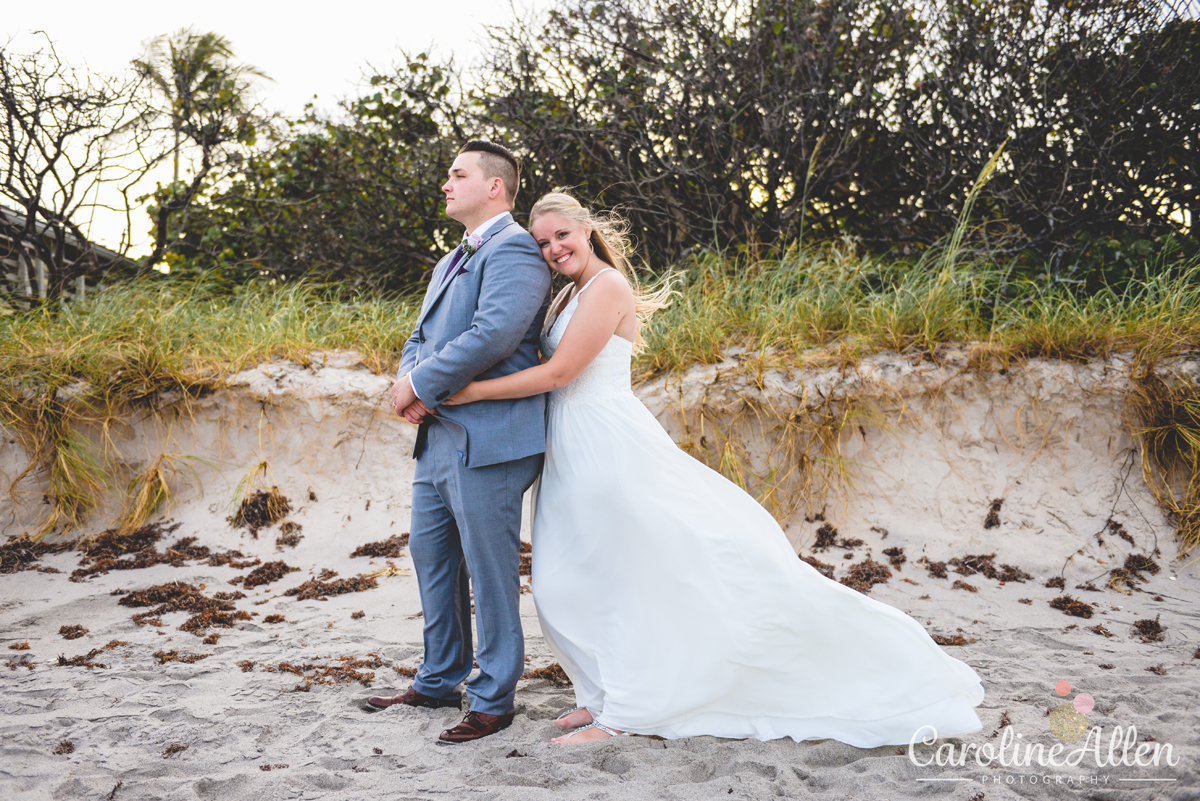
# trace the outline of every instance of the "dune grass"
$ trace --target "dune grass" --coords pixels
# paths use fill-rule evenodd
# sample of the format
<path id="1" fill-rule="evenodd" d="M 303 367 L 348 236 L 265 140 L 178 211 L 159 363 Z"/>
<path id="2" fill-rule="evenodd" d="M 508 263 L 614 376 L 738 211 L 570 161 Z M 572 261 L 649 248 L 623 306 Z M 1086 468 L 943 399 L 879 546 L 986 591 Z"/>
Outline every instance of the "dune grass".
<path id="1" fill-rule="evenodd" d="M 748 371 L 796 367 L 811 362 L 848 364 L 881 350 L 914 354 L 953 345 L 965 347 L 976 370 L 1001 369 L 1030 357 L 1081 360 L 1131 352 L 1139 375 L 1151 375 L 1155 364 L 1200 349 L 1200 265 L 1148 265 L 1145 277 L 1086 296 L 1062 286 L 1011 281 L 1001 265 L 963 259 L 959 250 L 931 248 L 916 264 L 862 256 L 850 242 L 790 249 L 770 258 L 739 254 L 702 253 L 671 271 L 668 279 L 680 295 L 650 320 L 635 370 L 639 379 L 726 359 L 732 347 L 752 355 L 739 363 Z M 419 297 L 371 297 L 301 283 L 283 287 L 248 285 L 229 293 L 199 281 L 155 280 L 110 287 L 81 303 L 0 317 L 0 424 L 14 434 L 30 458 L 23 476 L 35 472 L 47 483 L 49 504 L 41 533 L 77 527 L 103 495 L 114 490 L 114 446 L 103 434 L 110 422 L 164 397 L 191 398 L 220 386 L 225 376 L 276 357 L 308 364 L 316 351 L 357 350 L 368 368 L 384 374 L 394 370 L 419 308 Z M 1164 385 L 1142 380 L 1131 426 L 1159 483 L 1150 485 L 1179 520 L 1190 548 L 1199 541 L 1200 454 L 1179 444 L 1200 443 L 1200 390 L 1183 379 Z M 793 466 L 813 462 L 839 472 L 838 435 L 863 409 L 811 409 L 812 427 L 788 419 L 783 461 Z M 187 472 L 182 454 L 163 454 L 144 474 L 121 486 L 128 497 L 120 527 L 137 525 L 169 500 L 171 483 Z M 735 478 L 743 468 L 725 445 L 709 461 Z M 787 478 L 818 494 L 829 490 L 830 482 L 811 472 Z M 786 513 L 778 488 L 782 473 L 760 494 L 764 502 Z M 78 433 L 85 424 L 102 433 L 98 441 Z"/>

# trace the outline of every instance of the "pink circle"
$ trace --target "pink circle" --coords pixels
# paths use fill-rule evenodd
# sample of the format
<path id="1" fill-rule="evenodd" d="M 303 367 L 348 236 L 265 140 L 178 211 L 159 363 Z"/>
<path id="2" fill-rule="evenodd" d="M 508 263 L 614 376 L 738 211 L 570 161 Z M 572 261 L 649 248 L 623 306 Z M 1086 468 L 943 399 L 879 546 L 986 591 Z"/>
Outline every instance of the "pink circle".
<path id="1" fill-rule="evenodd" d="M 1065 680 L 1060 680 L 1055 686 L 1056 693 L 1061 696 L 1065 696 L 1069 694 L 1071 690 L 1071 685 L 1069 681 Z"/>
<path id="2" fill-rule="evenodd" d="M 1094 699 L 1090 694 L 1084 693 L 1079 693 L 1073 700 L 1074 709 L 1081 714 L 1086 714 L 1093 710 L 1095 704 Z"/>

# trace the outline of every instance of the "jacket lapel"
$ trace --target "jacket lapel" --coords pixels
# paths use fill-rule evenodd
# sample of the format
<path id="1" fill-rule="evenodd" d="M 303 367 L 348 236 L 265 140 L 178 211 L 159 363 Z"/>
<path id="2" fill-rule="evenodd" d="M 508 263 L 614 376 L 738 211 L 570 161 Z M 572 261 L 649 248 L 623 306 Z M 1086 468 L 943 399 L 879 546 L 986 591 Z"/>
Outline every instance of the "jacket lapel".
<path id="1" fill-rule="evenodd" d="M 457 248 L 440 261 L 431 280 L 438 281 L 434 294 L 423 311 L 418 325 L 422 324 L 438 303 L 449 285 L 456 279 L 446 274 Z M 478 250 L 456 268 L 456 272 L 468 273 L 473 272 L 481 252 L 495 235 L 513 223 L 513 219 L 509 213 L 489 227 Z M 444 261 L 447 269 L 441 269 Z"/>

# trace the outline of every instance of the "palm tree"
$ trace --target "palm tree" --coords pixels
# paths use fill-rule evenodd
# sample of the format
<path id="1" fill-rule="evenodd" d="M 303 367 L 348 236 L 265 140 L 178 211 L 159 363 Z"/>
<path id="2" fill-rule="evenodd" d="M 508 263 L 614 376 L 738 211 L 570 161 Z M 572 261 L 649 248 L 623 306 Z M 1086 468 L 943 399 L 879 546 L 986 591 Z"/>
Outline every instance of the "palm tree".
<path id="1" fill-rule="evenodd" d="M 167 104 L 166 109 L 155 109 L 159 114 L 168 116 L 174 138 L 173 156 L 174 162 L 173 183 L 178 182 L 181 140 L 186 135 L 195 136 L 213 114 L 246 107 L 251 78 L 270 78 L 254 66 L 236 63 L 230 40 L 213 32 L 197 33 L 190 28 L 183 28 L 174 34 L 154 37 L 145 46 L 145 57 L 132 62 L 136 71 L 150 82 Z"/>
<path id="2" fill-rule="evenodd" d="M 153 215 L 155 243 L 152 252 L 141 262 L 143 270 L 155 265 L 171 247 L 169 222 L 172 216 L 188 208 L 206 180 L 228 160 L 237 147 L 253 144 L 260 119 L 254 112 L 250 93 L 253 78 L 269 78 L 258 68 L 236 62 L 229 40 L 213 32 L 199 33 L 184 27 L 174 34 L 155 37 L 145 44 L 145 57 L 132 61 L 134 68 L 151 86 L 151 100 L 144 115 L 146 124 L 165 117 L 173 134 L 173 178 L 171 187 L 157 192 L 157 208 Z M 198 165 L 186 187 L 180 184 L 181 148 L 189 143 L 198 154 Z"/>

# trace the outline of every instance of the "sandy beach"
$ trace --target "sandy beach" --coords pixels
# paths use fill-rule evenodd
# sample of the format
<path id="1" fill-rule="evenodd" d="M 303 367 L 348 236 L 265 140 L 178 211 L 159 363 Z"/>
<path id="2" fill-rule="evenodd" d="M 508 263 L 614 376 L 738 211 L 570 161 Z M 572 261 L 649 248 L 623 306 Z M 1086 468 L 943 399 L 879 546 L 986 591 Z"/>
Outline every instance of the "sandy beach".
<path id="1" fill-rule="evenodd" d="M 371 374 L 344 353 L 319 355 L 311 365 L 274 362 L 231 378 L 228 387 L 187 405 L 169 397 L 113 429 L 130 476 L 164 453 L 181 456 L 173 503 L 131 540 L 94 539 L 90 550 L 6 551 L 0 586 L 0 704 L 0 788 L 12 799 L 615 799 L 817 798 L 830 799 L 985 798 L 1200 799 L 1196 760 L 1200 750 L 1200 570 L 1177 560 L 1172 528 L 1147 487 L 1124 420 L 1127 367 L 1120 359 L 1084 364 L 1032 361 L 1005 374 L 969 374 L 956 356 L 924 363 L 884 353 L 855 367 L 768 373 L 756 382 L 731 360 L 647 383 L 636 391 L 679 443 L 699 441 L 694 410 L 731 422 L 748 406 L 797 409 L 854 392 L 875 399 L 843 436 L 847 481 L 820 513 L 799 509 L 783 526 L 799 555 L 830 566 L 837 581 L 856 574 L 871 596 L 908 613 L 983 679 L 982 731 L 928 745 L 859 749 L 834 741 L 665 740 L 635 735 L 579 746 L 552 745 L 553 717 L 575 706 L 570 686 L 534 675 L 518 684 L 515 724 L 495 736 L 460 746 L 438 745 L 436 735 L 462 717 L 456 709 L 364 709 L 366 696 L 405 689 L 421 658 L 421 607 L 407 547 L 412 428 L 392 417 L 385 400 L 390 378 Z M 30 529 L 40 515 L 39 477 L 32 474 L 0 503 L 0 542 Z M 235 523 L 239 485 L 248 475 L 254 490 L 276 489 L 290 507 L 278 521 L 252 529 Z M 521 609 L 530 672 L 552 664 L 529 592 Z M 0 446 L 0 478 L 7 488 L 29 459 L 8 436 Z M 769 452 L 773 433 L 750 427 L 742 444 L 751 457 Z M 94 526 L 71 536 L 100 534 L 120 511 L 116 501 L 94 514 Z M 1058 745 L 1057 765 L 1020 762 Z"/>

